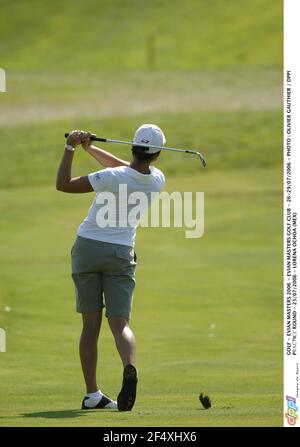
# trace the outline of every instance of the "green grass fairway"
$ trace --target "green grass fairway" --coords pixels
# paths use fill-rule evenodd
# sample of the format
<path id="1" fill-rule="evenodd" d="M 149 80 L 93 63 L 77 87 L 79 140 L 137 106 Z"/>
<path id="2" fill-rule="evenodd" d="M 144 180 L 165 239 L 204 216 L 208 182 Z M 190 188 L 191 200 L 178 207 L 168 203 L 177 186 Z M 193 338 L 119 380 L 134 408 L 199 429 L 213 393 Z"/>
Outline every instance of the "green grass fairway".
<path id="1" fill-rule="evenodd" d="M 1 14 L 0 42 L 1 58 L 8 70 L 16 71 L 39 72 L 43 70 L 53 73 L 62 70 L 77 70 L 81 68 L 87 68 L 92 71 L 101 69 L 127 70 L 147 68 L 147 39 L 154 34 L 155 44 L 155 67 L 161 69 L 201 69 L 206 66 L 223 67 L 243 65 L 247 66 L 280 64 L 282 57 L 282 0 L 252 0 L 248 2 L 237 0 L 226 0 L 226 6 L 223 0 L 153 0 L 149 1 L 133 0 L 86 0 L 83 4 L 82 0 L 53 0 L 49 1 L 29 0 L 25 2 L 21 0 L 0 0 Z"/>
<path id="2" fill-rule="evenodd" d="M 276 0 L 47 0 L 0 0 L 0 67 L 6 70 L 8 92 L 0 94 L 0 327 L 6 329 L 7 353 L 0 353 L 0 426 L 282 426 L 282 36 L 282 0 Z M 205 191 L 205 233 L 201 239 L 186 239 L 182 228 L 140 228 L 137 235 L 137 282 L 131 324 L 136 334 L 139 383 L 136 405 L 131 413 L 79 410 L 85 389 L 78 356 L 78 342 L 82 320 L 75 310 L 74 288 L 70 275 L 70 252 L 78 226 L 86 214 L 94 195 L 68 195 L 55 191 L 55 176 L 65 142 L 64 133 L 76 128 L 91 130 L 106 138 L 130 140 L 136 128 L 146 122 L 156 123 L 165 131 L 168 146 L 198 149 L 207 156 L 207 169 L 202 169 L 194 156 L 163 152 L 157 165 L 166 173 L 168 191 Z M 100 340 L 99 383 L 103 391 L 115 398 L 120 390 L 122 366 L 104 317 Z M 99 165 L 80 148 L 75 155 L 73 175 L 84 175 L 99 169 Z M 129 159 L 130 148 L 116 145 L 102 146 L 120 156 Z M 213 408 L 204 411 L 198 400 L 200 392 L 209 393 Z M 150 60 L 149 39 L 154 38 L 154 62 Z"/>
<path id="3" fill-rule="evenodd" d="M 0 425 L 21 426 L 45 425 L 50 426 L 116 426 L 120 425 L 223 426 L 281 425 L 281 388 L 282 384 L 281 343 L 281 171 L 277 168 L 264 170 L 254 170 L 247 172 L 230 171 L 171 178 L 168 182 L 168 190 L 203 190 L 205 194 L 205 236 L 199 240 L 185 239 L 182 229 L 140 229 L 137 246 L 138 262 L 137 283 L 132 324 L 138 338 L 139 392 L 135 410 L 129 414 L 102 412 L 83 412 L 78 410 L 83 389 L 77 351 L 77 341 L 80 328 L 80 317 L 74 313 L 73 287 L 69 275 L 69 253 L 77 224 L 85 214 L 92 195 L 73 196 L 57 193 L 52 187 L 26 188 L 1 192 L 1 204 L 5 198 L 6 205 L 1 211 L 1 324 L 7 331 L 7 353 L 0 356 L 1 400 Z M 116 397 L 121 381 L 121 365 L 105 320 L 100 342 L 100 385 L 108 393 Z M 211 411 L 202 410 L 198 401 L 199 391 L 207 391 L 214 402 Z M 12 312 L 4 312 L 4 306 L 9 306 Z M 41 404 L 41 395 L 46 396 Z"/>

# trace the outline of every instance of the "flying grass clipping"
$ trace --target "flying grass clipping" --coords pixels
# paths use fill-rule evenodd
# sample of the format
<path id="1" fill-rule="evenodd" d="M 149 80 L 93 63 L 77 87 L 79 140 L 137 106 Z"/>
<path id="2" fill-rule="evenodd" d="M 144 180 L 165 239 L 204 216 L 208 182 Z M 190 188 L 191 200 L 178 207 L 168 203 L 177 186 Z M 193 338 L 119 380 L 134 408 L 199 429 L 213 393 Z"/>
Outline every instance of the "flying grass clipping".
<path id="1" fill-rule="evenodd" d="M 199 400 L 205 409 L 207 409 L 211 408 L 212 402 L 211 404 L 211 400 L 208 395 L 204 395 L 202 392 L 199 396 Z"/>

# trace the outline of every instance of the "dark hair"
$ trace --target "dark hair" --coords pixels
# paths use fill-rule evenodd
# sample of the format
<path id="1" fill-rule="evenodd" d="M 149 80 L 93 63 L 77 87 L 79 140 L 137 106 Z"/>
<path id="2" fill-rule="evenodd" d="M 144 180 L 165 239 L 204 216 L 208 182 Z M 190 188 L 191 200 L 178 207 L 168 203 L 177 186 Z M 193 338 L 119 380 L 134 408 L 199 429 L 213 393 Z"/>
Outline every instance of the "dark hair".
<path id="1" fill-rule="evenodd" d="M 139 162 L 142 162 L 146 161 L 150 162 L 156 158 L 160 153 L 160 151 L 155 153 L 156 154 L 151 154 L 147 153 L 147 149 L 145 147 L 141 146 L 132 146 L 132 154 L 137 158 Z"/>

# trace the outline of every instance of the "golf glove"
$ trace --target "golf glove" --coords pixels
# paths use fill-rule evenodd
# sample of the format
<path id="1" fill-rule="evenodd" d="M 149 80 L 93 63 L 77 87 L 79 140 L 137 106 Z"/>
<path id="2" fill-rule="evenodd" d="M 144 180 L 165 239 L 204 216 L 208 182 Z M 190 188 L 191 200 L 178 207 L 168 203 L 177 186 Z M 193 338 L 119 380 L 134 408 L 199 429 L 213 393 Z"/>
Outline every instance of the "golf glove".
<path id="1" fill-rule="evenodd" d="M 67 139 L 66 144 L 71 146 L 74 148 L 80 144 L 81 144 L 83 136 L 84 134 L 85 136 L 86 132 L 79 130 L 73 130 L 69 135 Z"/>

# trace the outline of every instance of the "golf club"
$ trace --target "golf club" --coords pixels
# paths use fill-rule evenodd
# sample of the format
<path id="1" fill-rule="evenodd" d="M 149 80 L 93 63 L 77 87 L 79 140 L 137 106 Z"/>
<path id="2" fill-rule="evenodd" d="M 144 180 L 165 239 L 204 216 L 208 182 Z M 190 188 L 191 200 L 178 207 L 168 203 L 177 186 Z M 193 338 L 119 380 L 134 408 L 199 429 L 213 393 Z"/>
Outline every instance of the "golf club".
<path id="1" fill-rule="evenodd" d="M 166 150 L 185 153 L 197 155 L 200 159 L 202 166 L 205 167 L 206 165 L 206 161 L 204 157 L 200 152 L 192 150 L 185 149 L 181 149 L 166 147 L 151 145 L 151 147 L 156 148 L 162 150 Z M 92 135 L 91 138 L 92 141 L 98 141 L 110 143 L 114 143 L 128 145 L 134 145 L 134 143 L 132 142 L 124 141 L 120 140 L 110 139 L 99 137 Z M 149 145 L 143 144 L 138 144 L 139 147 L 142 147 L 149 148 Z M 67 133 L 65 133 L 65 138 L 66 138 L 70 135 Z"/>

